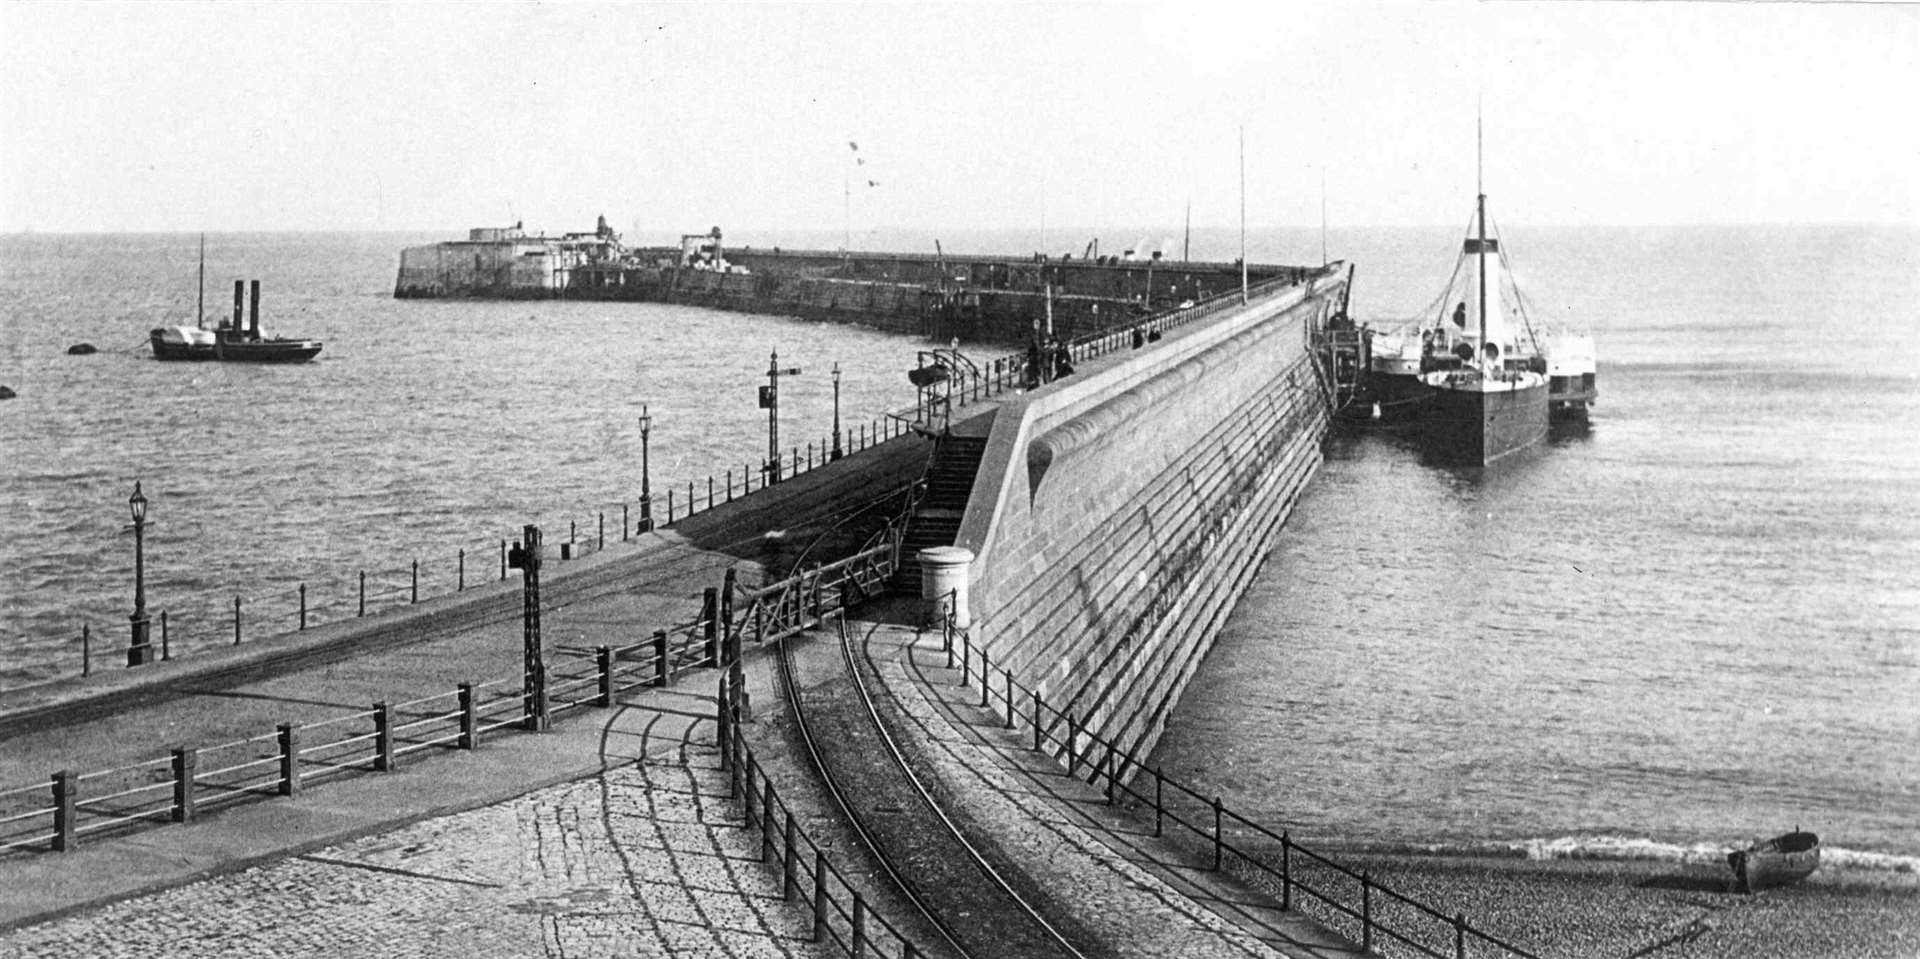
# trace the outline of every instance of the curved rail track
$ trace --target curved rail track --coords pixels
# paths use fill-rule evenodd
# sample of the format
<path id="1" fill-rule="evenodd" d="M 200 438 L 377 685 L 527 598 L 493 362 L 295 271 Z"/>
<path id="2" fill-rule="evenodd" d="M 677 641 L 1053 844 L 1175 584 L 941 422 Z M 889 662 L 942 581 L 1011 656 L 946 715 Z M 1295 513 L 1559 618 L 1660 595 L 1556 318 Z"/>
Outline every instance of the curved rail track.
<path id="1" fill-rule="evenodd" d="M 874 668 L 870 652 L 848 634 L 844 618 L 839 618 L 838 640 L 844 675 L 803 688 L 785 640 L 778 643 L 777 660 L 798 733 L 832 799 L 890 880 L 959 956 L 1065 956 L 1083 959 L 1085 954 L 1029 901 L 941 808 L 887 729 L 867 681 L 866 671 Z"/>

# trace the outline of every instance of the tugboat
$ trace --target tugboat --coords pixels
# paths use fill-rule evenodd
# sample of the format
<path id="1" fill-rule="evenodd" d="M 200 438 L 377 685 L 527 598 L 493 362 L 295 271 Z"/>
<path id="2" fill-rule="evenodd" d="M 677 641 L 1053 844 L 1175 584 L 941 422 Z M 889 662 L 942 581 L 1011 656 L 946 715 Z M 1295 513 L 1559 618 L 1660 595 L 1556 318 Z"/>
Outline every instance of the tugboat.
<path id="1" fill-rule="evenodd" d="M 1490 260 L 1498 284 L 1498 241 L 1487 237 L 1484 192 L 1477 200 L 1477 235 L 1465 241 L 1464 256 L 1472 258 L 1477 269 L 1468 271 L 1468 298 L 1458 302 L 1450 326 L 1427 331 L 1419 382 L 1432 392 L 1421 405 L 1419 421 L 1424 438 L 1440 459 L 1461 465 L 1487 466 L 1538 443 L 1548 432 L 1549 398 L 1546 358 L 1536 352 L 1529 356 L 1516 347 L 1516 331 L 1506 322 L 1497 286 L 1489 283 Z M 1475 302 L 1477 315 L 1469 316 L 1467 300 Z M 1443 354 L 1436 349 L 1450 342 L 1451 347 Z"/>
<path id="2" fill-rule="evenodd" d="M 197 327 L 175 326 L 156 328 L 150 332 L 150 340 L 156 360 L 206 360 L 255 363 L 299 363 L 311 360 L 322 350 L 322 341 L 299 338 L 267 337 L 262 335 L 259 322 L 260 281 L 254 280 L 251 285 L 251 310 L 246 311 L 247 294 L 246 281 L 234 280 L 234 319 L 211 331 Z"/>
<path id="3" fill-rule="evenodd" d="M 250 324 L 245 321 L 246 282 L 234 280 L 234 304 L 232 321 L 212 330 L 204 329 L 204 235 L 201 240 L 200 289 L 194 326 L 177 325 L 153 328 L 150 332 L 150 342 L 156 359 L 261 363 L 300 363 L 313 359 L 322 349 L 321 341 L 301 338 L 263 337 L 259 322 L 260 281 L 252 280 Z"/>

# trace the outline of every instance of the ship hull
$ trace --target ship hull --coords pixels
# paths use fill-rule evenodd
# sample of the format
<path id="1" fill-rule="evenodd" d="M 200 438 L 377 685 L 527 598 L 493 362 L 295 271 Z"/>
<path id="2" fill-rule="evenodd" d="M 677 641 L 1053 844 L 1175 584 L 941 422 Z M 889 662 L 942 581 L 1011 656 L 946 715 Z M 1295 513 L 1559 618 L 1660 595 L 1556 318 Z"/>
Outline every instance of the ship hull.
<path id="1" fill-rule="evenodd" d="M 1543 377 L 1533 377 L 1522 383 L 1495 383 L 1489 388 L 1478 382 L 1453 385 L 1428 382 L 1429 392 L 1421 405 L 1422 439 L 1436 458 L 1453 465 L 1488 466 L 1538 444 L 1548 433 L 1549 415 L 1548 385 Z"/>

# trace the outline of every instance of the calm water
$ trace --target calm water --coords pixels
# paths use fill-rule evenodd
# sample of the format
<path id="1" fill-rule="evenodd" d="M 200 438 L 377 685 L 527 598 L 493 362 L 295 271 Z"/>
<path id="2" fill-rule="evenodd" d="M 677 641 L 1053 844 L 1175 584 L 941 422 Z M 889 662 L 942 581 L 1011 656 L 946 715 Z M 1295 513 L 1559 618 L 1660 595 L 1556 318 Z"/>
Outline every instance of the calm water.
<path id="1" fill-rule="evenodd" d="M 1633 845 L 1651 854 L 1802 825 L 1863 854 L 1920 856 L 1920 407 L 1920 232 L 1880 229 L 1525 230 L 1509 223 L 1506 239 L 1520 282 L 1546 319 L 1576 319 L 1599 338 L 1602 399 L 1590 429 L 1496 471 L 1435 469 L 1390 435 L 1342 437 L 1173 721 L 1159 761 L 1266 819 L 1311 836 L 1477 848 L 1503 844 Z M 215 623 L 243 593 L 251 618 L 294 609 L 293 586 L 345 603 L 360 568 L 391 589 L 417 556 L 431 587 L 450 585 L 457 549 L 471 550 L 469 577 L 497 576 L 492 548 L 528 521 L 556 535 L 636 497 L 639 403 L 651 404 L 657 490 L 759 460 L 766 422 L 754 399 L 771 349 L 807 373 L 783 385 L 783 437 L 803 443 L 830 430 L 830 363 L 845 368 L 842 409 L 849 424 L 909 402 L 914 341 L 843 327 L 642 304 L 396 302 L 390 295 L 399 247 L 445 236 L 253 234 L 208 238 L 209 315 L 227 310 L 233 277 L 262 278 L 267 328 L 327 340 L 320 362 L 290 369 L 152 362 L 142 341 L 151 324 L 192 316 L 196 251 L 191 235 L 0 237 L 0 380 L 21 395 L 0 405 L 0 565 L 0 688 L 77 670 L 80 624 L 91 621 L 108 656 L 124 644 L 133 570 L 125 501 L 137 477 L 153 502 L 148 544 L 149 602 L 202 629 L 183 644 L 230 641 Z M 1359 263 L 1353 311 L 1362 318 L 1409 314 L 1431 299 L 1453 261 L 1458 235 L 1443 229 L 1333 233 L 1331 252 Z M 1255 234 L 1255 261 L 1318 262 L 1321 237 L 1313 230 Z M 942 236 L 950 252 L 1036 249 L 1036 235 Z M 1201 233 L 1194 255 L 1231 259 L 1231 237 Z M 870 237 L 871 248 L 932 249 L 931 236 Z M 767 236 L 755 242 L 834 246 L 838 239 Z M 93 358 L 63 355 L 81 340 L 104 349 Z"/>
<path id="2" fill-rule="evenodd" d="M 0 688 L 79 671 L 82 623 L 93 624 L 96 654 L 110 663 L 125 648 L 134 560 L 127 499 L 137 478 L 151 502 L 147 546 L 149 608 L 169 610 L 177 647 L 231 641 L 231 597 L 244 596 L 246 622 L 289 628 L 297 618 L 299 583 L 310 583 L 309 603 L 336 602 L 327 618 L 353 614 L 359 569 L 369 570 L 369 592 L 399 601 L 418 557 L 425 593 L 451 591 L 466 548 L 468 582 L 498 577 L 497 542 L 532 521 L 559 543 L 577 520 L 582 538 L 595 536 L 601 510 L 618 538 L 621 502 L 638 502 L 641 404 L 655 417 L 649 450 L 656 497 L 675 487 L 682 510 L 689 480 L 703 499 L 709 474 L 740 473 L 766 456 L 766 413 L 756 405 L 771 350 L 804 373 L 781 382 L 783 448 L 831 435 L 833 362 L 843 367 L 841 411 L 849 428 L 912 401 L 905 374 L 920 343 L 863 329 L 666 306 L 541 301 L 493 303 L 400 301 L 390 296 L 400 247 L 444 236 L 258 234 L 208 237 L 209 316 L 231 311 L 231 278 L 260 278 L 266 330 L 324 339 L 317 362 L 289 367 L 154 362 L 143 338 L 156 322 L 191 322 L 196 297 L 197 241 L 187 234 L 0 238 L 5 331 L 0 338 L 0 380 L 20 393 L 0 406 L 0 510 L 8 532 L 0 546 Z M 65 347 L 84 340 L 102 348 L 98 356 L 67 357 Z"/>
<path id="3" fill-rule="evenodd" d="M 1507 233 L 1523 287 L 1550 318 L 1578 318 L 1599 339 L 1601 400 L 1588 430 L 1557 434 L 1550 448 L 1490 471 L 1435 468 L 1393 435 L 1342 437 L 1171 722 L 1159 761 L 1301 835 L 1459 849 L 1608 847 L 1650 857 L 1804 825 L 1866 865 L 1913 864 L 1920 853 L 1920 430 L 1920 232 L 1821 228 Z M 1359 258 L 1356 316 L 1406 315 L 1431 299 L 1453 263 L 1450 236 L 1381 236 L 1381 265 Z"/>

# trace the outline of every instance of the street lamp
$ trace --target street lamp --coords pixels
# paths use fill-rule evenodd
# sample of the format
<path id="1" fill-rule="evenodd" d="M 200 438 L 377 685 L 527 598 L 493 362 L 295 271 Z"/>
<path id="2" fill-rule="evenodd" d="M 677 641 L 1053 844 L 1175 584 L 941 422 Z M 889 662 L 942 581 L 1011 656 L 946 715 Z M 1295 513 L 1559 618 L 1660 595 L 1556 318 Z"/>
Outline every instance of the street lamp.
<path id="1" fill-rule="evenodd" d="M 134 607 L 131 617 L 131 639 L 127 657 L 129 667 L 144 665 L 152 661 L 154 656 L 150 638 L 150 624 L 147 616 L 144 589 L 144 528 L 148 503 L 141 490 L 140 482 L 136 481 L 135 489 L 128 502 L 134 527 L 136 542 L 136 586 Z"/>
<path id="2" fill-rule="evenodd" d="M 651 419 L 647 406 L 643 403 L 643 413 L 639 420 L 642 436 L 642 464 L 641 511 L 639 526 L 639 532 L 650 532 L 654 527 L 651 512 L 650 470 L 649 457 L 649 447 Z"/>
<path id="3" fill-rule="evenodd" d="M 833 387 L 833 436 L 830 456 L 831 460 L 837 460 L 843 456 L 841 437 L 840 404 L 840 393 L 841 371 L 836 360 L 831 371 Z"/>

